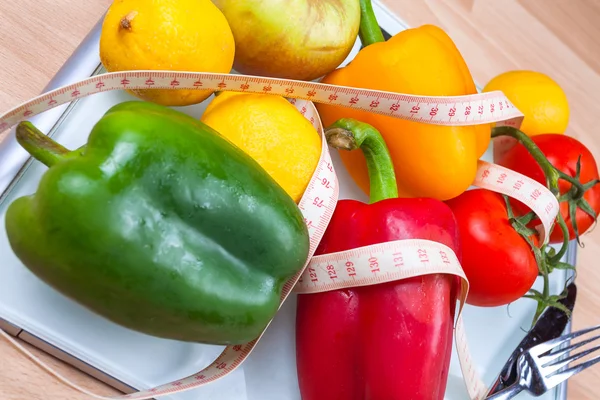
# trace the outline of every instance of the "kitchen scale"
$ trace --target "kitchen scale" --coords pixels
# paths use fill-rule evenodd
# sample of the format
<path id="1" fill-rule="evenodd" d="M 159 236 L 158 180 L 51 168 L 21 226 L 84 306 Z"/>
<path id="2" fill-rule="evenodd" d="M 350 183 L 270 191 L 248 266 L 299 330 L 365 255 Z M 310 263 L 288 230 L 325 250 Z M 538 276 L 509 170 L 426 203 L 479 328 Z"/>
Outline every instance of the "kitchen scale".
<path id="1" fill-rule="evenodd" d="M 0 273 L 0 328 L 125 393 L 150 388 L 193 374 L 208 365 L 222 352 L 223 346 L 195 344 L 156 338 L 123 328 L 96 315 L 52 289 L 27 270 L 11 251 L 4 228 L 4 219 L 7 207 L 17 197 L 34 193 L 40 178 L 47 168 L 31 158 L 16 142 L 13 130 L 0 145 Z M 233 373 L 209 385 L 181 393 L 159 397 L 166 400 L 300 400 L 295 367 L 294 323 L 295 319 L 295 295 L 290 295 L 250 357 Z M 482 308 L 466 306 L 463 315 L 470 348 L 477 368 L 484 382 L 490 385 L 510 354 L 525 335 L 535 310 L 535 303 L 527 299 L 520 299 L 508 307 Z M 45 112 L 30 119 L 32 123 L 69 149 L 74 149 L 84 144 L 92 127 L 112 105 L 135 98 L 122 91 L 110 91 L 87 97 Z M 99 59 L 99 39 L 102 21 L 100 20 L 44 90 L 50 90 L 104 72 Z M 453 350 L 445 400 L 463 400 L 468 398 L 457 357 Z M 340 197 L 369 201 L 349 177 L 336 152 L 331 152 L 341 186 Z M 372 4 L 380 26 L 392 36 L 408 27 L 377 0 Z M 560 293 L 571 273 L 557 270 L 550 276 L 552 293 Z M 566 382 L 538 399 L 566 400 Z M 210 99 L 201 104 L 177 109 L 199 118 Z M 571 243 L 564 260 L 575 266 L 576 245 Z M 361 48 L 358 39 L 351 53 L 343 64 L 347 64 Z M 491 150 L 481 158 L 491 162 Z M 523 392 L 516 399 L 534 398 Z M 541 280 L 534 286 L 541 290 Z"/>

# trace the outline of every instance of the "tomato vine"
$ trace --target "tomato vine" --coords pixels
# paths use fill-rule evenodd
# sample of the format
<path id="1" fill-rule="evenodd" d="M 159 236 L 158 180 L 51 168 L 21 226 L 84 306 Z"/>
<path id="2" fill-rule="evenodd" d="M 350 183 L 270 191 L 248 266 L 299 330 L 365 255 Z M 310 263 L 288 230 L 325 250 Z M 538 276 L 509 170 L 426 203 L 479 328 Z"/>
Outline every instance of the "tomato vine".
<path id="1" fill-rule="evenodd" d="M 567 251 L 569 244 L 569 231 L 563 215 L 559 212 L 553 225 L 552 229 L 556 229 L 557 225 L 561 229 L 563 240 L 558 250 L 543 242 L 539 247 L 530 239 L 532 235 L 538 235 L 537 231 L 531 228 L 531 224 L 540 220 L 532 210 L 521 216 L 515 216 L 508 197 L 504 195 L 507 207 L 509 220 L 512 226 L 527 242 L 531 248 L 538 265 L 539 273 L 543 280 L 543 287 L 541 292 L 532 288 L 523 297 L 533 299 L 538 303 L 533 320 L 534 325 L 546 307 L 556 307 L 570 315 L 569 310 L 563 305 L 559 301 L 567 296 L 566 288 L 559 294 L 550 294 L 549 274 L 556 269 L 569 269 L 576 272 L 575 266 L 562 261 Z M 581 155 L 578 159 L 575 176 L 571 176 L 552 165 L 542 151 L 532 139 L 521 131 L 512 127 L 502 126 L 493 128 L 492 137 L 508 136 L 514 138 L 529 152 L 543 171 L 548 189 L 555 195 L 559 203 L 567 203 L 570 218 L 577 242 L 581 245 L 580 236 L 575 217 L 576 210 L 579 208 L 596 220 L 598 215 L 583 196 L 587 191 L 600 182 L 597 178 L 583 184 L 580 179 L 581 163 Z M 569 191 L 561 195 L 558 182 L 561 178 L 571 185 Z M 548 236 L 553 232 L 547 232 Z"/>

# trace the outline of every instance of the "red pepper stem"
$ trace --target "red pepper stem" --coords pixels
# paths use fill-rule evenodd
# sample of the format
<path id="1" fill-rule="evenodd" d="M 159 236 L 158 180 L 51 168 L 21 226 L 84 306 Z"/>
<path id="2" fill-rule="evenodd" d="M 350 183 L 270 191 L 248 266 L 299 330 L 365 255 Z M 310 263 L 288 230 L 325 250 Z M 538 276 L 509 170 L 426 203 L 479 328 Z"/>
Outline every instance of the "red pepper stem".
<path id="1" fill-rule="evenodd" d="M 385 142 L 380 133 L 371 125 L 349 118 L 341 118 L 325 130 L 326 139 L 329 145 L 337 149 L 349 150 L 350 151 L 359 149 L 362 150 L 366 160 L 370 183 L 370 203 L 374 203 L 385 199 L 398 197 L 398 192 L 396 179 L 392 160 Z"/>
<path id="2" fill-rule="evenodd" d="M 382 33 L 373 10 L 371 0 L 360 0 L 361 16 L 359 34 L 363 48 L 371 44 L 386 41 Z"/>
<path id="3" fill-rule="evenodd" d="M 25 121 L 20 123 L 19 123 L 16 129 L 16 138 L 19 144 L 36 159 L 49 167 L 64 159 L 67 154 L 72 152 L 50 138 L 39 130 L 30 122 Z"/>

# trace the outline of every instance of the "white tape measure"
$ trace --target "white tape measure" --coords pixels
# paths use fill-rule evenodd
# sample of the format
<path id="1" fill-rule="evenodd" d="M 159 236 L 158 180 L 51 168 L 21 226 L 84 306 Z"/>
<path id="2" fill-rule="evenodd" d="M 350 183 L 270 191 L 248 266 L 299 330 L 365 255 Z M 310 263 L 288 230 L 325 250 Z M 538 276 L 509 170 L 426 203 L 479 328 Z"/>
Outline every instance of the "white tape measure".
<path id="1" fill-rule="evenodd" d="M 189 72 L 159 71 L 144 71 L 117 72 L 102 74 L 46 93 L 22 104 L 0 117 L 0 133 L 9 127 L 26 118 L 70 101 L 103 91 L 122 89 L 189 89 L 259 93 L 280 95 L 289 98 L 303 99 L 319 103 L 339 105 L 371 112 L 429 124 L 458 126 L 483 124 L 495 122 L 499 125 L 519 126 L 523 117 L 519 110 L 499 91 L 480 94 L 459 96 L 431 96 L 427 97 L 301 81 L 242 75 Z"/>
<path id="2" fill-rule="evenodd" d="M 297 100 L 293 101 L 298 109 L 314 126 L 322 137 L 322 150 L 318 166 L 298 206 L 303 214 L 310 236 L 310 250 L 305 268 L 287 282 L 283 289 L 281 304 L 292 291 L 313 292 L 380 283 L 416 276 L 437 273 L 453 274 L 462 278 L 461 311 L 468 292 L 468 282 L 452 250 L 436 242 L 420 240 L 401 240 L 343 252 L 312 257 L 328 225 L 338 200 L 339 185 L 324 136 L 320 119 L 312 102 L 333 104 L 430 124 L 458 126 L 492 123 L 519 126 L 523 116 L 501 92 L 449 97 L 425 97 L 299 81 L 239 75 L 164 71 L 131 71 L 99 75 L 44 94 L 21 105 L 0 116 L 0 133 L 21 121 L 62 104 L 102 91 L 124 89 L 203 89 L 274 94 Z M 243 345 L 228 346 L 212 364 L 196 374 L 152 389 L 116 397 L 108 397 L 97 395 L 67 380 L 42 362 L 6 333 L 0 330 L 2 335 L 37 364 L 69 386 L 98 399 L 149 399 L 206 385 L 225 376 L 242 364 L 260 338 Z M 558 212 L 558 202 L 554 195 L 541 184 L 515 172 L 493 164 L 479 161 L 478 174 L 473 184 L 517 198 L 530 207 L 541 219 L 542 242 L 547 242 L 551 226 Z M 464 379 L 471 399 L 480 399 L 487 390 L 479 376 L 469 354 L 461 315 L 459 311 L 456 327 L 455 338 Z M 380 269 L 374 273 L 364 261 L 367 249 L 371 258 L 375 253 L 379 260 Z M 399 269 L 389 259 L 401 251 L 405 262 Z M 347 262 L 355 265 L 353 274 L 342 268 Z M 424 253 L 432 256 L 425 263 L 418 257 Z M 336 279 L 332 284 L 329 265 L 333 266 Z"/>

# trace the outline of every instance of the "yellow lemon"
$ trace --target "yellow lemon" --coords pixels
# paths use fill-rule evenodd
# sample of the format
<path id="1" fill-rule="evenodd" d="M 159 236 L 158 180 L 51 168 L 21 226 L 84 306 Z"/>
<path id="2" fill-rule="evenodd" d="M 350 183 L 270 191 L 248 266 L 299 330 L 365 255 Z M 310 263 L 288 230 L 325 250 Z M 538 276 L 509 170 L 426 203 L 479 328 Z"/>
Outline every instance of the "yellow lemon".
<path id="1" fill-rule="evenodd" d="M 317 166 L 321 150 L 321 139 L 316 130 L 292 104 L 282 97 L 273 95 L 227 92 L 221 92 L 209 105 L 200 120 L 217 131 L 257 161 L 270 176 L 298 203 L 302 196 Z"/>
<path id="2" fill-rule="evenodd" d="M 219 9 L 209 0 L 115 0 L 109 9 L 103 22 L 100 39 L 100 58 L 103 65 L 109 72 L 139 69 L 144 70 L 166 70 L 229 73 L 233 65 L 235 46 L 233 35 L 226 19 Z M 167 106 L 183 106 L 198 103 L 209 97 L 212 91 L 208 90 L 193 90 L 143 89 L 130 91 L 137 97 Z"/>
<path id="3" fill-rule="evenodd" d="M 570 112 L 569 106 L 566 95 L 560 86 L 548 76 L 540 72 L 520 70 L 503 73 L 493 78 L 484 88 L 484 92 L 499 90 L 503 92 L 508 98 L 525 116 L 521 128 L 527 135 L 532 136 L 548 133 L 563 134 L 567 128 Z"/>

